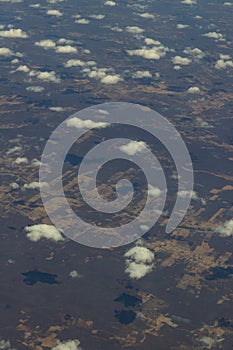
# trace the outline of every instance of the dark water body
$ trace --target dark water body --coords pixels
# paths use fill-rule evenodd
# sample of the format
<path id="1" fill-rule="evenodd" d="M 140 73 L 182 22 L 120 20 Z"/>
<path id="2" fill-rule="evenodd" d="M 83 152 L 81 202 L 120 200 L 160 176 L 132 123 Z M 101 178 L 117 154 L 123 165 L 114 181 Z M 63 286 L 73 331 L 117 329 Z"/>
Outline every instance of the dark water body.
<path id="1" fill-rule="evenodd" d="M 124 293 L 123 293 L 118 297 L 114 300 L 114 301 L 122 303 L 125 307 L 134 307 L 140 305 L 142 300 L 140 298 Z"/>
<path id="2" fill-rule="evenodd" d="M 58 284 L 60 283 L 56 280 L 57 276 L 56 274 L 52 274 L 41 272 L 37 270 L 33 270 L 22 274 L 26 278 L 22 281 L 26 284 L 32 286 L 36 284 L 37 282 L 49 284 Z"/>
<path id="3" fill-rule="evenodd" d="M 130 310 L 123 310 L 121 311 L 115 311 L 115 316 L 121 324 L 128 324 L 132 323 L 135 319 L 136 317 L 136 313 L 134 311 Z"/>

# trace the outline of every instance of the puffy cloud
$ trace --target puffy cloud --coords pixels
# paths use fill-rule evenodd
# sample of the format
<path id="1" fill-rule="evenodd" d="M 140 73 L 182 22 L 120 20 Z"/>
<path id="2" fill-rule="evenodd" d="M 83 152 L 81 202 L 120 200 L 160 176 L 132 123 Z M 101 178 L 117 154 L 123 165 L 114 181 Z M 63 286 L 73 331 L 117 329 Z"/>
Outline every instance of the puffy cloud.
<path id="1" fill-rule="evenodd" d="M 55 241 L 59 241 L 64 240 L 63 236 L 62 235 L 57 229 L 55 226 L 46 224 L 37 224 L 39 225 L 27 226 L 24 228 L 27 233 L 27 239 L 28 237 L 31 241 L 36 242 L 44 238 Z"/>
<path id="2" fill-rule="evenodd" d="M 141 14 L 137 14 L 141 17 L 147 19 L 153 19 L 156 17 L 152 14 L 148 13 L 139 13 Z"/>
<path id="3" fill-rule="evenodd" d="M 172 61 L 174 65 L 189 65 L 192 61 L 191 59 L 184 57 L 178 56 L 176 56 L 172 58 Z"/>
<path id="4" fill-rule="evenodd" d="M 191 198 L 195 200 L 198 200 L 199 199 L 197 193 L 194 191 L 191 192 L 187 190 L 182 190 L 178 192 L 178 196 L 184 199 L 186 198 L 190 198 L 189 197 L 191 193 Z"/>
<path id="5" fill-rule="evenodd" d="M 60 79 L 57 75 L 55 71 L 49 71 L 51 72 L 45 71 L 38 71 L 32 70 L 31 72 L 30 70 L 29 76 L 35 76 L 39 79 L 48 82 L 60 83 L 61 80 Z"/>
<path id="6" fill-rule="evenodd" d="M 233 219 L 229 220 L 224 223 L 225 224 L 219 225 L 215 228 L 215 232 L 220 234 L 220 235 L 224 237 L 228 237 L 233 236 Z"/>
<path id="7" fill-rule="evenodd" d="M 233 61 L 232 61 L 230 56 L 228 55 L 224 55 L 220 54 L 220 59 L 216 62 L 215 67 L 215 68 L 220 69 L 233 68 Z"/>
<path id="8" fill-rule="evenodd" d="M 116 26 L 109 28 L 113 31 L 118 32 L 122 32 L 123 30 L 123 29 L 117 26 Z"/>
<path id="9" fill-rule="evenodd" d="M 57 42 L 59 44 L 65 44 L 69 45 L 74 43 L 74 41 L 69 39 L 64 38 L 60 38 Z"/>
<path id="10" fill-rule="evenodd" d="M 227 6 L 233 6 L 233 3 L 231 2 L 224 2 L 224 4 L 222 5 Z"/>
<path id="11" fill-rule="evenodd" d="M 34 158 L 33 160 L 32 158 L 31 165 L 36 166 L 40 166 L 41 164 L 41 163 L 38 159 Z"/>
<path id="12" fill-rule="evenodd" d="M 50 39 L 47 39 L 43 40 L 35 42 L 35 45 L 38 46 L 39 46 L 45 49 L 55 48 L 56 47 L 56 43 L 52 40 Z"/>
<path id="13" fill-rule="evenodd" d="M 20 65 L 16 70 L 16 71 L 28 73 L 30 70 L 26 65 Z"/>
<path id="14" fill-rule="evenodd" d="M 11 347 L 11 344 L 9 340 L 5 340 L 1 338 L 0 339 L 0 349 L 3 350 L 15 350 L 15 349 Z"/>
<path id="15" fill-rule="evenodd" d="M 222 34 L 218 32 L 209 32 L 202 35 L 209 38 L 212 38 L 219 41 L 223 41 L 225 40 Z"/>
<path id="16" fill-rule="evenodd" d="M 25 189 L 39 189 L 43 187 L 47 187 L 49 185 L 45 182 L 32 182 L 28 184 L 24 184 L 23 187 Z"/>
<path id="17" fill-rule="evenodd" d="M 205 56 L 204 52 L 201 49 L 197 48 L 193 48 L 193 49 L 189 47 L 185 48 L 183 52 L 186 54 L 190 55 L 194 59 L 195 59 L 199 60 L 204 58 Z"/>
<path id="18" fill-rule="evenodd" d="M 190 93 L 195 93 L 193 94 L 197 93 L 200 93 L 201 92 L 199 87 L 194 87 L 196 86 L 192 87 L 191 87 L 187 89 L 187 92 Z"/>
<path id="19" fill-rule="evenodd" d="M 3 56 L 8 57 L 14 55 L 14 53 L 8 48 L 4 47 L 0 47 L 0 56 Z"/>
<path id="20" fill-rule="evenodd" d="M 133 74 L 133 78 L 139 79 L 146 78 L 152 78 L 152 74 L 148 71 L 138 71 Z"/>
<path id="21" fill-rule="evenodd" d="M 105 18 L 105 15 L 99 14 L 97 15 L 93 14 L 93 15 L 88 16 L 94 19 L 101 20 Z"/>
<path id="22" fill-rule="evenodd" d="M 11 184 L 10 182 L 10 187 L 13 189 L 18 189 L 20 187 L 16 182 L 12 182 Z M 0 348 L 1 350 L 1 346 Z"/>
<path id="23" fill-rule="evenodd" d="M 30 86 L 25 89 L 28 91 L 35 92 L 39 92 L 38 93 L 43 91 L 44 89 L 44 87 L 38 86 Z"/>
<path id="24" fill-rule="evenodd" d="M 141 246 L 135 246 L 125 253 L 124 257 L 126 258 L 126 268 L 125 272 L 128 274 L 130 278 L 135 279 L 139 279 L 143 277 L 147 274 L 152 271 L 153 267 L 154 255 L 155 254 L 146 248 Z"/>
<path id="25" fill-rule="evenodd" d="M 28 159 L 25 157 L 20 157 L 16 158 L 17 159 L 13 162 L 16 164 L 28 164 Z"/>
<path id="26" fill-rule="evenodd" d="M 77 48 L 74 47 L 70 45 L 65 45 L 67 46 L 57 46 L 56 48 L 56 52 L 59 53 L 75 53 L 77 52 Z"/>
<path id="27" fill-rule="evenodd" d="M 141 28 L 136 26 L 127 26 L 126 29 L 127 32 L 134 34 L 140 34 L 144 32 L 144 29 Z"/>
<path id="28" fill-rule="evenodd" d="M 181 24 L 177 24 L 177 28 L 179 29 L 183 29 L 189 27 L 189 25 Z"/>
<path id="29" fill-rule="evenodd" d="M 88 24 L 91 22 L 89 20 L 84 18 L 79 18 L 81 19 L 77 19 L 75 22 L 75 23 L 80 24 Z"/>
<path id="30" fill-rule="evenodd" d="M 92 66 L 96 64 L 96 62 L 92 61 L 88 61 L 86 62 L 79 59 L 72 59 L 68 60 L 65 64 L 66 69 L 67 68 L 74 67 L 80 66 L 78 67 Z"/>
<path id="31" fill-rule="evenodd" d="M 146 143 L 142 141 L 130 141 L 129 143 L 121 146 L 119 148 L 121 151 L 129 155 L 135 155 L 136 153 L 140 153 L 145 152 L 145 151 L 147 148 Z"/>
<path id="32" fill-rule="evenodd" d="M 197 1 L 195 0 L 182 0 L 182 3 L 189 5 L 193 5 L 197 3 Z"/>
<path id="33" fill-rule="evenodd" d="M 63 13 L 58 10 L 54 9 L 49 10 L 47 11 L 47 15 L 49 15 L 59 17 L 63 15 Z"/>
<path id="34" fill-rule="evenodd" d="M 203 118 L 197 117 L 195 122 L 196 126 L 203 128 L 211 128 L 214 126 L 212 126 L 207 122 L 202 119 Z"/>
<path id="35" fill-rule="evenodd" d="M 117 84 L 119 82 L 123 80 L 121 76 L 118 74 L 107 74 L 109 75 L 105 75 L 102 79 L 101 77 L 101 83 L 109 85 L 112 84 Z"/>
<path id="36" fill-rule="evenodd" d="M 56 112 L 60 112 L 64 111 L 64 108 L 62 107 L 57 107 L 59 106 L 55 107 L 49 107 L 49 110 Z"/>
<path id="37" fill-rule="evenodd" d="M 81 120 L 80 118 L 76 117 L 71 117 L 66 123 L 67 126 L 70 127 L 74 127 L 80 129 L 100 128 L 104 128 L 108 126 L 108 124 L 103 122 L 97 122 L 87 119 L 89 120 Z"/>
<path id="38" fill-rule="evenodd" d="M 12 154 L 13 153 L 18 152 L 22 150 L 22 147 L 20 146 L 15 146 L 11 148 L 5 153 L 8 155 Z"/>
<path id="39" fill-rule="evenodd" d="M 83 276 L 76 271 L 77 270 L 72 270 L 69 274 L 70 277 L 76 279 L 83 277 Z"/>
<path id="40" fill-rule="evenodd" d="M 109 6 L 116 6 L 116 2 L 109 0 L 110 1 L 106 1 L 104 4 L 104 5 Z"/>
<path id="41" fill-rule="evenodd" d="M 22 29 L 14 29 L 12 28 L 8 30 L 0 31 L 0 37 L 11 38 L 27 38 L 28 36 L 24 31 L 23 33 Z"/>
<path id="42" fill-rule="evenodd" d="M 167 51 L 169 51 L 169 49 L 158 42 L 155 42 L 159 44 L 155 46 L 149 48 L 144 46 L 142 48 L 133 50 L 127 50 L 127 53 L 131 56 L 133 56 L 134 55 L 143 57 L 147 59 L 157 60 L 165 56 Z M 149 45 L 149 40 L 147 37 L 147 42 Z M 154 39 L 149 39 L 152 40 Z"/>
<path id="43" fill-rule="evenodd" d="M 58 341 L 57 345 L 50 350 L 81 350 L 80 343 L 80 341 L 76 339 L 77 340 L 70 340 L 62 342 Z"/>
<path id="44" fill-rule="evenodd" d="M 152 197 L 159 197 L 161 195 L 162 191 L 157 187 L 155 187 L 150 184 L 148 184 L 148 195 Z"/>

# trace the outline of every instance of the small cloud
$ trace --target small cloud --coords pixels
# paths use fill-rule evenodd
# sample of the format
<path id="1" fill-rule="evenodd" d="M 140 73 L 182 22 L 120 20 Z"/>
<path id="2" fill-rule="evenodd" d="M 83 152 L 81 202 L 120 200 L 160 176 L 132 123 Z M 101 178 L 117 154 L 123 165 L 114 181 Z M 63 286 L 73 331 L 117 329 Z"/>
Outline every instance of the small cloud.
<path id="1" fill-rule="evenodd" d="M 11 344 L 9 340 L 5 340 L 1 338 L 0 339 L 0 349 L 3 350 L 16 350 L 16 349 L 11 347 Z"/>
<path id="2" fill-rule="evenodd" d="M 176 56 L 172 58 L 172 61 L 174 65 L 189 65 L 192 61 L 191 59 L 184 57 L 178 56 Z"/>
<path id="3" fill-rule="evenodd" d="M 31 70 L 25 65 L 20 65 L 16 70 L 16 71 L 21 72 L 27 73 Z"/>
<path id="4" fill-rule="evenodd" d="M 0 31 L 0 37 L 11 38 L 28 38 L 28 36 L 24 31 L 23 33 L 22 29 L 15 29 L 11 28 L 11 29 L 3 31 Z"/>
<path id="5" fill-rule="evenodd" d="M 127 144 L 123 145 L 119 147 L 120 150 L 125 153 L 132 156 L 133 155 L 135 155 L 137 153 L 141 153 L 146 151 L 147 150 L 147 146 L 145 142 L 141 141 L 131 141 Z"/>
<path id="6" fill-rule="evenodd" d="M 0 47 L 0 56 L 3 56 L 8 57 L 14 55 L 14 53 L 8 48 L 4 47 Z"/>
<path id="7" fill-rule="evenodd" d="M 193 94 L 200 93 L 201 92 L 199 87 L 197 87 L 193 86 L 195 87 L 191 87 L 187 89 L 187 92 Z"/>
<path id="8" fill-rule="evenodd" d="M 47 11 L 47 15 L 59 17 L 63 16 L 63 13 L 58 10 L 54 9 L 49 10 Z"/>
<path id="9" fill-rule="evenodd" d="M 233 68 L 233 61 L 232 61 L 230 56 L 228 55 L 226 55 L 220 54 L 220 59 L 216 62 L 215 67 L 215 68 L 220 69 Z"/>
<path id="10" fill-rule="evenodd" d="M 152 74 L 148 71 L 138 71 L 133 74 L 133 78 L 138 79 L 148 78 L 152 78 Z"/>
<path id="11" fill-rule="evenodd" d="M 182 4 L 183 3 L 187 5 L 194 5 L 198 2 L 195 0 L 182 0 Z"/>
<path id="12" fill-rule="evenodd" d="M 89 24 L 90 22 L 90 20 L 83 18 L 79 18 L 81 19 L 77 19 L 75 22 L 75 23 L 80 24 Z"/>
<path id="13" fill-rule="evenodd" d="M 27 91 L 36 92 L 38 93 L 44 91 L 44 87 L 38 86 L 30 86 L 26 88 Z"/>
<path id="14" fill-rule="evenodd" d="M 218 32 L 209 32 L 204 34 L 201 36 L 209 37 L 207 38 L 212 38 L 218 41 L 225 41 L 225 40 L 222 34 Z"/>
<path id="15" fill-rule="evenodd" d="M 182 199 L 189 198 L 191 194 L 191 198 L 195 200 L 198 200 L 199 198 L 196 192 L 194 191 L 182 190 L 178 192 L 178 196 L 182 198 Z"/>
<path id="16" fill-rule="evenodd" d="M 11 182 L 9 186 L 14 190 L 19 188 L 20 187 L 16 182 L 12 182 L 12 184 Z M 1 350 L 1 346 L 0 348 Z"/>
<path id="17" fill-rule="evenodd" d="M 72 270 L 69 274 L 70 277 L 76 279 L 77 279 L 84 277 L 75 270 Z"/>
<path id="18" fill-rule="evenodd" d="M 190 26 L 186 24 L 177 24 L 177 29 L 184 29 Z"/>
<path id="19" fill-rule="evenodd" d="M 70 45 L 65 45 L 67 46 L 57 46 L 56 48 L 56 52 L 59 53 L 77 53 L 77 48 Z"/>
<path id="20" fill-rule="evenodd" d="M 140 34 L 144 32 L 144 29 L 141 28 L 136 26 L 127 26 L 126 29 L 127 32 L 134 34 Z"/>
<path id="21" fill-rule="evenodd" d="M 33 160 L 32 158 L 31 165 L 36 166 L 36 167 L 41 165 L 41 161 L 37 160 L 39 159 L 34 158 Z"/>
<path id="22" fill-rule="evenodd" d="M 48 185 L 48 183 L 44 182 L 32 182 L 28 184 L 24 184 L 23 187 L 25 189 L 39 189 L 45 187 L 49 186 Z"/>
<path id="23" fill-rule="evenodd" d="M 29 162 L 27 158 L 25 157 L 20 157 L 16 158 L 17 159 L 13 162 L 16 164 L 28 164 Z"/>
<path id="24" fill-rule="evenodd" d="M 57 107 L 59 106 L 55 107 L 49 107 L 49 110 L 56 112 L 60 112 L 64 111 L 64 108 L 62 107 Z"/>
<path id="25" fill-rule="evenodd" d="M 55 71 L 49 71 L 51 72 L 45 71 L 38 71 L 32 70 L 31 72 L 30 70 L 29 76 L 35 76 L 39 79 L 48 82 L 60 83 L 61 80 L 60 79 L 57 75 Z"/>
<path id="26" fill-rule="evenodd" d="M 125 272 L 130 275 L 129 276 L 130 278 L 135 279 L 139 279 L 143 277 L 147 274 L 151 272 L 153 268 L 154 254 L 154 253 L 147 248 L 140 246 L 137 245 L 126 252 L 124 256 L 126 259 L 126 268 Z"/>
<path id="27" fill-rule="evenodd" d="M 201 117 L 197 117 L 195 121 L 195 123 L 197 127 L 206 128 L 213 128 L 213 126 L 211 126 L 208 122 L 203 120 Z"/>
<path id="28" fill-rule="evenodd" d="M 156 198 L 160 196 L 162 192 L 158 187 L 155 187 L 150 184 L 148 186 L 148 195 L 152 197 L 156 197 Z"/>
<path id="29" fill-rule="evenodd" d="M 104 4 L 104 5 L 109 6 L 116 6 L 116 2 L 112 1 L 108 0 L 110 1 L 106 1 Z"/>
<path id="30" fill-rule="evenodd" d="M 37 46 L 39 46 L 45 49 L 49 49 L 54 48 L 56 47 L 56 43 L 53 40 L 49 39 L 44 39 L 46 40 L 42 40 L 35 42 L 36 47 Z"/>
<path id="31" fill-rule="evenodd" d="M 28 237 L 31 241 L 36 242 L 44 238 L 55 241 L 59 241 L 64 240 L 63 236 L 62 235 L 57 229 L 56 227 L 52 225 L 42 224 L 37 224 L 39 225 L 27 226 L 25 228 L 26 233 L 27 231 L 27 239 Z"/>
<path id="32" fill-rule="evenodd" d="M 109 85 L 113 85 L 118 83 L 119 82 L 123 80 L 121 76 L 118 74 L 113 74 L 109 75 L 110 74 L 106 75 L 102 78 L 100 79 L 101 83 Z"/>
<path id="33" fill-rule="evenodd" d="M 58 341 L 56 346 L 51 349 L 52 350 L 82 350 L 80 346 L 80 341 L 76 339 L 77 340 L 70 340 L 62 342 Z"/>
<path id="34" fill-rule="evenodd" d="M 5 153 L 8 155 L 12 154 L 13 153 L 18 152 L 22 150 L 22 147 L 20 146 L 15 146 L 11 148 Z"/>
<path id="35" fill-rule="evenodd" d="M 229 237 L 233 236 L 233 219 L 227 221 L 223 224 L 219 225 L 215 228 L 215 232 L 220 234 L 223 237 Z"/>
<path id="36" fill-rule="evenodd" d="M 139 13 L 141 14 L 137 14 L 141 17 L 147 19 L 154 19 L 155 17 L 153 14 L 149 13 Z"/>
<path id="37" fill-rule="evenodd" d="M 84 129 L 99 128 L 103 128 L 107 127 L 108 124 L 103 122 L 97 122 L 90 120 L 81 120 L 81 119 L 77 117 L 73 117 L 66 121 L 66 125 L 69 127 L 74 127 L 80 129 Z"/>

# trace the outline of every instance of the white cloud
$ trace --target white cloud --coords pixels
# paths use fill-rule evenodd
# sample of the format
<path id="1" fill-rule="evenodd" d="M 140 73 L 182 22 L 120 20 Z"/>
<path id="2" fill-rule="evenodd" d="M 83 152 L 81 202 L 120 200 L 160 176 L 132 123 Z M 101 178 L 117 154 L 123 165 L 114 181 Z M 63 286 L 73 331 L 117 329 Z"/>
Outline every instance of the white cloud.
<path id="1" fill-rule="evenodd" d="M 197 1 L 195 0 L 182 0 L 182 3 L 189 5 L 193 5 L 197 3 Z"/>
<path id="2" fill-rule="evenodd" d="M 0 350 L 16 350 L 10 346 L 12 345 L 11 344 L 9 340 L 5 340 L 0 338 Z"/>
<path id="3" fill-rule="evenodd" d="M 116 26 L 109 28 L 113 31 L 118 32 L 122 32 L 123 30 L 123 29 L 117 26 Z"/>
<path id="4" fill-rule="evenodd" d="M 135 246 L 125 253 L 124 257 L 126 258 L 126 268 L 125 272 L 128 274 L 130 278 L 135 279 L 139 279 L 143 277 L 147 274 L 152 271 L 153 267 L 154 255 L 155 254 L 146 248 L 141 246 Z"/>
<path id="5" fill-rule="evenodd" d="M 57 46 L 56 48 L 56 52 L 59 53 L 75 53 L 77 52 L 77 48 L 74 47 L 70 45 L 65 45 L 67 46 Z"/>
<path id="6" fill-rule="evenodd" d="M 47 11 L 47 15 L 51 15 L 54 16 L 59 17 L 63 15 L 63 13 L 58 10 L 54 9 L 49 10 Z"/>
<path id="7" fill-rule="evenodd" d="M 133 78 L 139 79 L 146 78 L 152 78 L 152 74 L 148 71 L 138 71 L 133 74 Z"/>
<path id="8" fill-rule="evenodd" d="M 183 24 L 177 24 L 177 28 L 180 29 L 185 29 L 185 28 L 189 27 L 189 25 Z"/>
<path id="9" fill-rule="evenodd" d="M 17 159 L 13 162 L 16 164 L 28 164 L 28 159 L 25 157 L 20 157 L 16 158 Z"/>
<path id="10" fill-rule="evenodd" d="M 227 6 L 233 6 L 233 3 L 231 2 L 224 2 L 224 4 L 222 5 Z"/>
<path id="11" fill-rule="evenodd" d="M 94 19 L 101 20 L 105 18 L 105 15 L 101 14 L 96 15 L 94 14 L 89 16 Z"/>
<path id="12" fill-rule="evenodd" d="M 169 49 L 161 44 L 159 45 L 157 45 L 150 48 L 143 46 L 142 48 L 134 50 L 127 50 L 127 53 L 131 56 L 133 56 L 134 55 L 143 57 L 147 59 L 157 60 L 165 56 L 167 51 L 169 51 Z M 147 38 L 147 42 L 149 41 Z M 151 40 L 153 40 L 152 38 Z"/>
<path id="13" fill-rule="evenodd" d="M 40 166 L 41 165 L 41 161 L 37 160 L 39 159 L 34 158 L 33 160 L 32 158 L 31 165 L 36 166 Z"/>
<path id="14" fill-rule="evenodd" d="M 66 69 L 67 68 L 74 67 L 80 66 L 78 67 L 92 66 L 96 64 L 96 62 L 92 61 L 88 61 L 86 62 L 79 59 L 72 59 L 68 60 L 65 64 Z"/>
<path id="15" fill-rule="evenodd" d="M 233 61 L 232 61 L 230 56 L 228 55 L 226 55 L 220 54 L 220 59 L 216 61 L 215 68 L 220 69 L 233 68 Z"/>
<path id="16" fill-rule="evenodd" d="M 102 128 L 107 127 L 108 124 L 103 122 L 97 122 L 87 119 L 89 120 L 81 120 L 80 118 L 76 117 L 71 117 L 66 123 L 67 126 L 70 127 L 74 127 L 80 129 Z"/>
<path id="17" fill-rule="evenodd" d="M 11 184 L 10 182 L 10 187 L 13 189 L 18 189 L 20 187 L 16 182 L 12 182 Z M 0 348 L 1 350 L 1 346 Z"/>
<path id="18" fill-rule="evenodd" d="M 0 47 L 0 56 L 3 56 L 8 57 L 14 55 L 14 53 L 8 48 L 4 47 Z"/>
<path id="19" fill-rule="evenodd" d="M 64 111 L 64 108 L 62 107 L 56 106 L 58 107 L 49 107 L 49 110 L 56 112 L 60 112 Z"/>
<path id="20" fill-rule="evenodd" d="M 191 94 L 195 93 L 193 94 L 197 93 L 200 93 L 201 92 L 199 87 L 194 87 L 196 86 L 192 87 L 191 87 L 187 89 L 188 94 L 189 93 L 193 93 Z"/>
<path id="21" fill-rule="evenodd" d="M 141 17 L 147 19 L 153 19 L 156 17 L 152 14 L 148 13 L 139 13 L 141 14 L 137 14 Z"/>
<path id="22" fill-rule="evenodd" d="M 76 271 L 77 270 L 72 270 L 69 274 L 70 277 L 76 279 L 83 277 L 83 276 Z"/>
<path id="23" fill-rule="evenodd" d="M 123 80 L 121 76 L 118 74 L 107 74 L 109 75 L 105 75 L 102 79 L 101 77 L 101 83 L 109 85 L 112 84 L 117 84 L 119 82 Z"/>
<path id="24" fill-rule="evenodd" d="M 182 190 L 178 192 L 178 196 L 184 199 L 187 198 L 189 198 L 190 197 L 190 193 L 191 194 L 191 198 L 195 200 L 198 200 L 199 198 L 196 192 L 194 191 L 191 192 L 187 190 Z"/>
<path id="25" fill-rule="evenodd" d="M 156 198 L 160 196 L 162 192 L 158 187 L 155 187 L 150 184 L 148 184 L 148 195 L 152 197 L 156 197 Z"/>
<path id="26" fill-rule="evenodd" d="M 217 233 L 221 233 L 219 234 L 224 237 L 228 237 L 233 236 L 233 219 L 227 221 L 223 224 L 219 225 L 215 228 L 215 232 Z"/>
<path id="27" fill-rule="evenodd" d="M 211 128 L 214 126 L 211 126 L 208 122 L 204 121 L 201 117 L 197 117 L 195 122 L 196 126 L 203 128 Z"/>
<path id="28" fill-rule="evenodd" d="M 79 18 L 81 19 L 77 19 L 75 22 L 75 23 L 80 24 L 88 24 L 91 22 L 89 20 L 84 18 Z"/>
<path id="29" fill-rule="evenodd" d="M 20 65 L 16 70 L 16 71 L 28 73 L 30 70 L 26 65 Z"/>
<path id="30" fill-rule="evenodd" d="M 204 58 L 205 56 L 204 52 L 201 49 L 197 48 L 193 48 L 193 49 L 189 47 L 188 47 L 186 48 L 185 48 L 183 52 L 186 54 L 190 55 L 193 59 L 200 60 Z"/>
<path id="31" fill-rule="evenodd" d="M 0 37 L 13 38 L 27 38 L 28 36 L 24 31 L 23 33 L 22 29 L 13 29 L 13 28 L 8 30 L 2 31 L 0 31 Z"/>
<path id="32" fill-rule="evenodd" d="M 44 87 L 38 86 L 30 86 L 26 88 L 27 91 L 38 92 L 38 93 L 43 91 L 44 89 Z"/>
<path id="33" fill-rule="evenodd" d="M 39 46 L 45 49 L 55 48 L 56 47 L 56 43 L 53 40 L 49 39 L 44 39 L 46 40 L 42 40 L 35 42 L 36 47 L 37 46 Z"/>
<path id="34" fill-rule="evenodd" d="M 172 61 L 174 65 L 189 65 L 192 61 L 191 59 L 184 57 L 178 56 L 176 56 L 172 58 Z"/>
<path id="35" fill-rule="evenodd" d="M 104 4 L 104 5 L 109 6 L 116 6 L 116 2 L 109 0 L 110 1 L 106 1 Z"/>
<path id="36" fill-rule="evenodd" d="M 38 71 L 32 70 L 31 72 L 30 70 L 29 76 L 35 76 L 39 79 L 48 82 L 60 83 L 61 80 L 60 79 L 57 75 L 55 71 L 49 71 L 51 72 L 45 71 Z"/>
<path id="37" fill-rule="evenodd" d="M 46 187 L 49 185 L 45 182 L 32 182 L 28 184 L 24 184 L 23 187 L 25 189 L 39 189 L 45 187 Z"/>
<path id="38" fill-rule="evenodd" d="M 209 32 L 202 35 L 209 38 L 212 38 L 219 41 L 223 41 L 225 40 L 222 34 L 218 32 Z"/>
<path id="39" fill-rule="evenodd" d="M 55 241 L 59 241 L 64 240 L 63 236 L 62 235 L 57 229 L 56 227 L 52 225 L 42 224 L 37 224 L 39 225 L 27 226 L 25 228 L 26 233 L 27 231 L 27 239 L 28 237 L 31 241 L 36 242 L 43 238 L 44 238 Z"/>
<path id="40" fill-rule="evenodd" d="M 134 34 L 140 34 L 144 32 L 144 29 L 141 28 L 136 26 L 127 26 L 126 29 L 127 32 Z"/>
<path id="41" fill-rule="evenodd" d="M 121 146 L 119 148 L 121 151 L 129 155 L 135 155 L 136 153 L 140 153 L 145 152 L 145 151 L 147 148 L 146 143 L 142 141 L 130 141 L 129 143 Z"/>
<path id="42" fill-rule="evenodd" d="M 8 155 L 12 154 L 13 153 L 18 152 L 22 150 L 22 147 L 20 146 L 15 146 L 11 148 L 5 153 Z"/>

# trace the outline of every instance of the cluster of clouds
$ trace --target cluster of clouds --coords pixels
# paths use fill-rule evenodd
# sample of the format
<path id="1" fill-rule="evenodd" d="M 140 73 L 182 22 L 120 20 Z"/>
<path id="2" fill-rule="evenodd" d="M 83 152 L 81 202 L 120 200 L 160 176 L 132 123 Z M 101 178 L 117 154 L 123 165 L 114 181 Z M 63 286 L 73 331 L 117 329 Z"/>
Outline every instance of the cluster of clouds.
<path id="1" fill-rule="evenodd" d="M 153 270 L 154 254 L 154 253 L 147 248 L 139 245 L 136 245 L 136 246 L 128 250 L 124 255 L 126 259 L 126 267 L 125 271 L 129 276 L 130 278 L 135 279 L 140 279 L 149 273 Z"/>
<path id="2" fill-rule="evenodd" d="M 48 49 L 54 49 L 56 53 L 69 54 L 74 54 L 78 52 L 78 51 L 76 47 L 71 45 L 72 44 L 75 42 L 72 40 L 67 39 L 63 38 L 61 38 L 56 42 L 53 40 L 49 39 L 45 39 L 35 42 L 35 45 L 43 48 L 47 50 Z"/>
<path id="3" fill-rule="evenodd" d="M 140 47 L 142 48 L 130 50 L 126 50 L 127 53 L 131 56 L 139 56 L 147 59 L 154 60 L 158 60 L 162 57 L 164 57 L 169 50 L 169 49 L 160 42 L 150 38 L 145 38 L 145 44 L 147 45 Z"/>
<path id="4" fill-rule="evenodd" d="M 32 241 L 34 242 L 38 242 L 40 240 L 44 238 L 49 240 L 56 241 L 63 241 L 64 239 L 61 233 L 55 226 L 46 224 L 36 224 L 38 225 L 28 226 L 27 226 L 24 228 L 27 233 L 27 238 Z"/>
<path id="5" fill-rule="evenodd" d="M 11 344 L 9 340 L 5 340 L 0 338 L 0 350 L 15 350 L 15 349 L 11 347 Z"/>
<path id="6" fill-rule="evenodd" d="M 57 342 L 56 346 L 51 349 L 52 350 L 81 350 L 80 343 L 81 342 L 77 339 L 73 340 L 70 340 L 62 342 L 60 341 Z"/>
<path id="7" fill-rule="evenodd" d="M 220 69 L 233 68 L 233 61 L 232 61 L 230 56 L 229 55 L 225 55 L 221 54 L 220 55 L 219 61 L 218 59 L 215 65 L 215 68 Z"/>
<path id="8" fill-rule="evenodd" d="M 196 47 L 197 48 L 186 47 L 182 52 L 190 57 L 185 57 L 178 55 L 177 55 L 172 58 L 172 62 L 174 66 L 173 68 L 176 70 L 182 69 L 181 68 L 182 66 L 186 66 L 190 64 L 194 61 L 198 61 L 204 58 L 205 57 L 205 53 L 200 49 Z"/>
<path id="9" fill-rule="evenodd" d="M 202 35 L 209 38 L 212 38 L 216 40 L 217 41 L 225 41 L 225 40 L 222 34 L 218 32 L 209 32 Z"/>
<path id="10" fill-rule="evenodd" d="M 61 81 L 60 77 L 59 77 L 55 71 L 43 71 L 32 69 L 31 71 L 30 68 L 28 66 L 24 65 L 20 65 L 14 72 L 20 72 L 27 73 L 30 78 L 34 78 L 34 77 L 42 81 L 47 82 L 60 83 Z M 34 86 L 31 91 L 35 90 L 35 92 L 39 92 L 37 88 L 36 90 Z M 41 87 L 39 87 L 39 90 L 41 90 Z"/>
<path id="11" fill-rule="evenodd" d="M 7 38 L 21 38 L 23 39 L 28 38 L 27 32 L 26 34 L 22 29 L 9 28 L 11 29 L 4 30 L 0 30 L 0 37 Z"/>
<path id="12" fill-rule="evenodd" d="M 223 224 L 219 225 L 215 228 L 215 232 L 220 234 L 221 236 L 225 237 L 229 237 L 233 236 L 233 219 L 227 221 Z"/>
<path id="13" fill-rule="evenodd" d="M 65 63 L 65 67 L 68 68 L 75 67 L 79 67 L 84 75 L 92 79 L 94 79 L 99 80 L 102 84 L 111 85 L 117 84 L 118 82 L 123 81 L 123 79 L 120 74 L 116 74 L 113 68 L 98 68 L 95 61 L 85 61 L 78 59 L 70 59 Z"/>

